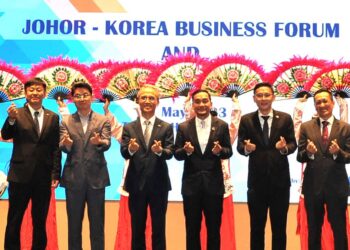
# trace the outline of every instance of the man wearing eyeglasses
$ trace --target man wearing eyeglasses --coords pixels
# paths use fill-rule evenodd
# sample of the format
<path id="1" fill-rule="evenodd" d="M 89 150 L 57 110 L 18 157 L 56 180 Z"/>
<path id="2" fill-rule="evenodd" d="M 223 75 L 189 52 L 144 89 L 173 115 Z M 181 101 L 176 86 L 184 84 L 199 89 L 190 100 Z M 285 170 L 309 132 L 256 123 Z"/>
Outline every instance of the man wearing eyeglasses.
<path id="1" fill-rule="evenodd" d="M 286 249 L 286 233 L 287 215 L 289 206 L 290 188 L 291 184 L 290 177 L 289 165 L 287 156 L 296 150 L 296 143 L 292 118 L 289 114 L 272 109 L 272 104 L 275 99 L 273 89 L 270 83 L 260 83 L 255 86 L 253 99 L 259 110 L 242 116 L 238 132 L 238 136 L 237 149 L 240 154 L 249 157 L 248 172 L 248 187 L 247 196 L 250 219 L 250 249 L 264 249 L 265 228 L 268 211 L 270 217 L 272 232 L 272 249 L 277 249 L 281 250 Z"/>
<path id="2" fill-rule="evenodd" d="M 61 186 L 65 187 L 68 222 L 68 242 L 69 250 L 78 250 L 82 249 L 82 224 L 85 207 L 87 204 L 88 210 L 91 250 L 104 250 L 104 244 L 105 187 L 110 185 L 107 163 L 104 154 L 110 147 L 111 143 L 111 127 L 108 118 L 91 110 L 91 104 L 93 99 L 91 86 L 87 83 L 81 82 L 73 85 L 71 91 L 74 103 L 77 109 L 76 113 L 64 117 L 60 127 L 60 149 L 68 155 L 64 167 L 62 177 Z"/>

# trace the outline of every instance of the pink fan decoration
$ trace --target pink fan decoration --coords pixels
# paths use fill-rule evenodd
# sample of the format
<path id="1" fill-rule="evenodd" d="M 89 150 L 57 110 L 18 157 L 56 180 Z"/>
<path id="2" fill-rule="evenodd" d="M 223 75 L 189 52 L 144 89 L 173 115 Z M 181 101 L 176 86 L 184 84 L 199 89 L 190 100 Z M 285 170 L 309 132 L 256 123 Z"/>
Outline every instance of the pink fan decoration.
<path id="1" fill-rule="evenodd" d="M 321 69 L 327 65 L 327 61 L 313 58 L 308 58 L 294 57 L 288 61 L 282 62 L 276 66 L 274 70 L 268 75 L 267 80 L 273 84 L 273 87 L 276 97 L 282 99 L 298 98 L 304 96 L 304 95 L 311 96 L 308 90 L 306 90 L 305 85 L 312 77 L 315 74 Z"/>
<path id="2" fill-rule="evenodd" d="M 333 63 L 326 67 L 321 70 L 316 74 L 306 83 L 305 88 L 306 89 L 313 93 L 320 89 L 326 89 L 330 91 L 334 94 L 338 94 L 342 97 L 350 97 L 350 63 L 341 62 L 337 64 Z"/>
<path id="3" fill-rule="evenodd" d="M 24 98 L 24 87 L 25 77 L 23 71 L 9 64 L 0 61 L 0 102 L 4 102 L 22 98 Z"/>
<path id="4" fill-rule="evenodd" d="M 171 56 L 167 57 L 165 61 L 150 75 L 150 81 L 154 83 L 155 87 L 156 85 L 160 91 L 162 97 L 166 97 L 187 96 L 188 93 L 194 90 L 195 86 L 194 83 L 198 78 L 202 72 L 202 68 L 206 61 L 207 60 L 200 57 L 200 56 L 189 54 L 179 54 L 175 56 Z"/>
<path id="5" fill-rule="evenodd" d="M 104 74 L 105 74 L 109 71 L 111 67 L 117 64 L 116 62 L 112 62 L 110 59 L 109 61 L 103 62 L 104 61 L 99 61 L 95 63 L 92 63 L 89 67 L 91 71 L 95 76 L 97 80 L 97 81 L 101 86 L 103 78 Z"/>
<path id="6" fill-rule="evenodd" d="M 46 60 L 42 60 L 39 64 L 33 66 L 29 74 L 30 77 L 39 77 L 43 79 L 47 84 L 47 97 L 56 99 L 59 97 L 62 99 L 66 99 L 70 94 L 70 90 L 72 85 L 77 82 L 85 82 L 91 85 L 93 89 L 93 92 L 96 98 L 99 98 L 99 94 L 96 77 L 91 73 L 89 67 L 85 65 L 79 63 L 75 60 L 65 59 L 61 57 L 54 58 L 50 57 Z"/>
<path id="7" fill-rule="evenodd" d="M 197 81 L 196 85 L 203 89 L 207 90 L 212 96 L 228 96 L 232 97 L 233 93 L 237 96 L 252 90 L 257 83 L 263 81 L 265 73 L 262 67 L 255 61 L 248 59 L 241 55 L 228 55 L 224 55 L 216 58 L 207 63 L 203 70 L 201 77 Z"/>
<path id="8" fill-rule="evenodd" d="M 149 75 L 155 68 L 154 64 L 148 62 L 138 61 L 134 61 L 130 62 L 127 62 L 115 64 L 110 67 L 109 71 L 104 74 L 103 77 L 101 87 L 101 94 L 103 99 L 107 98 L 111 100 L 116 100 L 124 98 L 135 99 L 138 91 L 144 84 L 149 83 L 148 79 Z"/>

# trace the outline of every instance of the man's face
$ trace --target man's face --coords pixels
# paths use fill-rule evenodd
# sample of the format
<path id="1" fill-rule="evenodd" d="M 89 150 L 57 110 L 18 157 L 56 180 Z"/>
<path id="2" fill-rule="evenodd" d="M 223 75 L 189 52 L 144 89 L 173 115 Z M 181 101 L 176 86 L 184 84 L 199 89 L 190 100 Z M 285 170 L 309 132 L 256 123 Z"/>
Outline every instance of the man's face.
<path id="1" fill-rule="evenodd" d="M 86 110 L 91 108 L 92 99 L 92 95 L 90 93 L 88 89 L 84 88 L 76 88 L 73 97 L 73 101 L 78 111 L 82 110 Z"/>
<path id="2" fill-rule="evenodd" d="M 159 101 L 156 94 L 156 90 L 155 90 L 152 88 L 143 88 L 139 94 L 138 97 L 138 103 L 140 107 L 141 112 L 144 117 L 152 117 L 155 113 L 156 108 L 159 102 Z"/>
<path id="3" fill-rule="evenodd" d="M 207 118 L 210 114 L 210 111 L 212 107 L 212 103 L 209 96 L 206 92 L 200 92 L 194 95 L 192 101 L 192 106 L 195 113 L 198 118 L 203 119 Z"/>
<path id="4" fill-rule="evenodd" d="M 272 103 L 275 99 L 275 97 L 272 90 L 268 87 L 263 87 L 265 86 L 258 88 L 255 93 L 253 98 L 255 103 L 256 103 L 258 108 L 260 112 L 264 114 L 268 114 L 271 111 L 272 107 Z"/>
<path id="5" fill-rule="evenodd" d="M 45 97 L 46 96 L 46 92 L 42 84 L 34 84 L 25 89 L 25 95 L 27 102 L 30 106 L 34 108 L 38 108 L 42 105 L 42 101 Z"/>
<path id="6" fill-rule="evenodd" d="M 325 92 L 319 92 L 314 98 L 314 102 L 315 108 L 317 112 L 319 117 L 325 120 L 326 120 L 332 116 L 333 106 L 334 108 L 334 102 L 329 93 Z"/>

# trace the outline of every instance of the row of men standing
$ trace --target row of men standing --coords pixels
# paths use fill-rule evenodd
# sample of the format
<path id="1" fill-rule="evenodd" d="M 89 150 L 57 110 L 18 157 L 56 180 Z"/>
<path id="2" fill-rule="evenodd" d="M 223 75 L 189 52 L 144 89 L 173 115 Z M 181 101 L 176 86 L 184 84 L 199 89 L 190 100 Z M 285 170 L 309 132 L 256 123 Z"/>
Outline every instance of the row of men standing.
<path id="1" fill-rule="evenodd" d="M 13 139 L 14 145 L 9 174 L 9 209 L 5 240 L 5 249 L 20 249 L 19 233 L 24 211 L 31 197 L 34 232 L 33 235 L 33 249 L 45 249 L 46 244 L 45 225 L 51 186 L 57 186 L 60 180 L 66 191 L 69 241 L 69 249 L 81 249 L 81 232 L 85 203 L 87 203 L 90 226 L 91 249 L 104 249 L 104 193 L 109 180 L 104 152 L 110 147 L 110 125 L 107 118 L 91 111 L 92 91 L 90 85 L 82 83 L 74 84 L 71 93 L 78 112 L 62 120 L 60 134 L 58 116 L 42 107 L 42 101 L 45 96 L 46 84 L 40 79 L 33 79 L 25 84 L 26 106 L 18 109 L 12 104 L 8 110 L 9 117 L 3 125 L 2 135 L 4 139 Z M 185 161 L 182 182 L 182 190 L 186 228 L 186 248 L 190 250 L 201 249 L 199 232 L 203 212 L 205 217 L 207 229 L 207 249 L 220 249 L 220 229 L 224 189 L 221 160 L 229 158 L 232 154 L 228 125 L 216 117 L 210 115 L 212 104 L 210 94 L 202 89 L 192 94 L 192 104 L 196 117 L 179 125 L 175 142 L 171 125 L 154 116 L 159 100 L 159 94 L 153 86 L 144 86 L 138 93 L 137 99 L 142 115 L 136 120 L 124 126 L 121 149 L 122 156 L 130 161 L 125 180 L 125 190 L 129 192 L 129 207 L 132 223 L 132 249 L 145 249 L 145 229 L 148 205 L 150 207 L 152 222 L 152 249 L 166 249 L 165 230 L 165 219 L 169 191 L 171 187 L 166 161 L 174 155 L 176 159 Z M 239 128 L 237 151 L 249 157 L 248 186 L 248 203 L 251 220 L 251 249 L 264 249 L 264 233 L 268 209 L 270 213 L 273 238 L 273 249 L 286 249 L 286 225 L 289 202 L 290 176 L 287 156 L 295 151 L 296 147 L 292 120 L 289 114 L 272 110 L 273 91 L 269 83 L 256 84 L 253 97 L 259 111 L 243 116 Z M 312 120 L 319 132 L 309 132 L 308 125 L 302 125 L 298 160 L 308 163 L 304 183 L 304 192 L 309 225 L 309 249 L 320 249 L 317 244 L 320 240 L 320 228 L 322 224 L 323 204 L 327 203 L 331 223 L 337 244 L 346 244 L 345 213 L 347 202 L 348 185 L 340 190 L 339 182 L 344 183 L 345 164 L 348 160 L 350 130 L 348 125 L 332 118 L 333 100 L 330 93 L 325 91 L 315 94 L 315 106 L 321 119 L 331 118 L 332 128 L 329 138 L 329 146 L 319 147 L 318 139 L 321 135 L 320 123 Z M 60 179 L 60 149 L 67 153 L 67 159 Z M 333 191 L 339 194 L 335 200 Z M 329 185 L 336 189 L 328 190 Z M 335 249 L 348 249 L 340 246 Z"/>

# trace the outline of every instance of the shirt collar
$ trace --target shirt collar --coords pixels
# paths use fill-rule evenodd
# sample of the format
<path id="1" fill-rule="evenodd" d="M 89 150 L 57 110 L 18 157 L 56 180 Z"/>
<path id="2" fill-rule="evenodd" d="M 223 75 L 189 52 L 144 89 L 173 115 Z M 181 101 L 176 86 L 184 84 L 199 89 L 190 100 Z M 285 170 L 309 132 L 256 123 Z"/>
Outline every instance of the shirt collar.
<path id="1" fill-rule="evenodd" d="M 208 115 L 208 117 L 204 119 L 199 119 L 196 115 L 195 121 L 196 119 L 196 124 L 197 126 L 201 126 L 201 121 L 205 121 L 206 128 L 209 124 L 210 127 L 211 123 L 211 115 Z"/>
<path id="2" fill-rule="evenodd" d="M 273 117 L 273 111 L 271 108 L 271 110 L 267 115 L 263 115 L 259 110 L 258 113 L 260 119 L 262 116 L 269 116 L 269 118 Z"/>
<path id="3" fill-rule="evenodd" d="M 154 125 L 156 116 L 155 115 L 153 116 L 149 119 L 147 119 L 142 116 L 140 116 L 140 121 L 143 126 L 145 124 L 143 123 L 147 120 L 151 122 L 151 123 L 149 124 Z"/>
<path id="4" fill-rule="evenodd" d="M 320 123 L 321 125 L 323 121 L 328 121 L 328 125 L 332 126 L 331 125 L 333 124 L 334 120 L 334 116 L 332 116 L 326 120 L 321 118 L 318 119 L 320 119 Z"/>
<path id="5" fill-rule="evenodd" d="M 39 115 L 40 117 L 43 112 L 43 108 L 42 107 L 37 110 L 33 109 L 28 103 L 27 107 L 29 108 L 30 112 L 34 118 L 34 112 L 38 111 L 39 113 Z"/>

